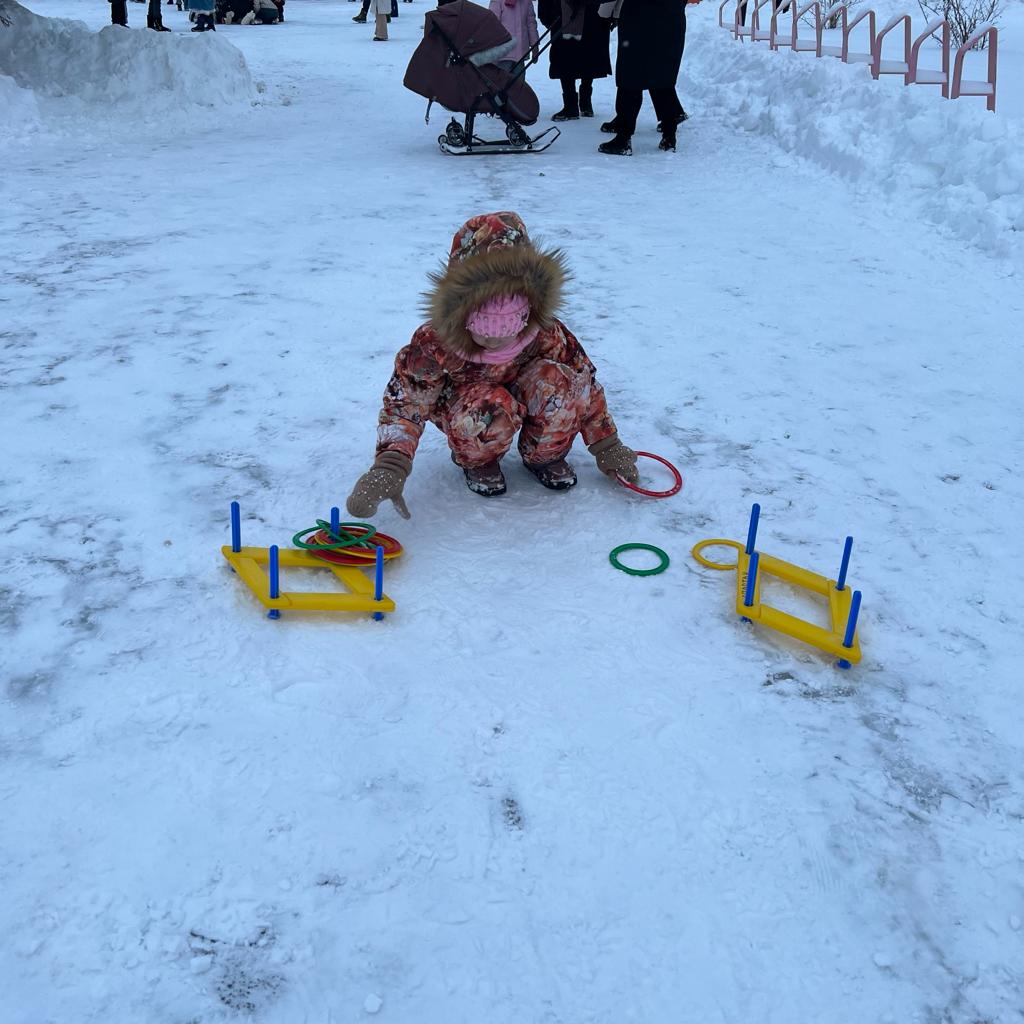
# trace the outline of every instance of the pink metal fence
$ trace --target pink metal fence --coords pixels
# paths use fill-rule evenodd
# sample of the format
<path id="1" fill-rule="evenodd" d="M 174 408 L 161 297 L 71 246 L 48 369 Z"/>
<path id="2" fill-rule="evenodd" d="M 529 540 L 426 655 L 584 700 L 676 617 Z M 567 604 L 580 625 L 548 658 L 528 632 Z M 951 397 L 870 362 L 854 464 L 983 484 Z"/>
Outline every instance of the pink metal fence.
<path id="1" fill-rule="evenodd" d="M 985 97 L 988 111 L 995 111 L 998 49 L 998 29 L 993 25 L 985 25 L 974 32 L 951 58 L 950 26 L 943 18 L 933 21 L 914 39 L 910 14 L 896 15 L 878 31 L 875 11 L 866 9 L 851 18 L 846 0 L 823 11 L 821 0 L 813 0 L 800 6 L 796 0 L 722 0 L 718 10 L 718 23 L 738 40 L 767 41 L 773 51 L 785 46 L 796 52 L 813 52 L 816 57 L 834 56 L 846 63 L 862 63 L 868 65 L 875 80 L 884 75 L 901 75 L 905 84 L 940 85 L 942 98 L 954 99 L 964 96 Z M 987 77 L 983 80 L 964 80 L 963 75 L 964 58 L 984 40 L 988 49 Z M 936 39 L 940 47 L 941 69 L 921 68 L 920 63 L 921 48 L 931 39 Z M 883 43 L 890 35 L 903 41 L 901 59 L 883 58 Z M 866 34 L 867 49 L 852 49 L 851 41 L 854 31 L 863 23 Z M 823 45 L 823 34 L 830 21 L 839 30 L 839 45 Z M 813 36 L 800 36 L 800 25 L 807 22 L 813 26 Z M 762 10 L 770 5 L 769 29 L 762 28 Z M 732 7 L 732 19 L 727 21 L 726 8 Z"/>
<path id="2" fill-rule="evenodd" d="M 948 22 L 944 19 L 938 19 L 928 24 L 925 29 L 914 42 L 911 51 L 909 75 L 910 83 L 940 85 L 943 98 L 949 98 L 950 73 L 950 30 Z M 941 49 L 942 67 L 938 70 L 921 68 L 919 64 L 921 46 L 936 33 L 940 33 L 939 41 Z"/>
<path id="3" fill-rule="evenodd" d="M 985 96 L 988 111 L 995 111 L 996 94 L 998 30 L 994 25 L 986 25 L 979 29 L 958 49 L 954 62 L 953 79 L 949 98 L 955 99 L 961 96 Z M 988 56 L 987 79 L 983 81 L 962 81 L 963 61 L 967 53 L 988 36 Z"/>

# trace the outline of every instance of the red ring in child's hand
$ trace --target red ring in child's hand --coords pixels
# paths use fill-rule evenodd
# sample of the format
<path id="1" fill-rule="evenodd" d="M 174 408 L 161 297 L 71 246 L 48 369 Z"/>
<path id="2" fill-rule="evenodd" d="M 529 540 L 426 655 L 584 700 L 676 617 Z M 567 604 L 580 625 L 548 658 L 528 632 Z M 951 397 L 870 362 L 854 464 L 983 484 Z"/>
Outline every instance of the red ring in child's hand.
<path id="1" fill-rule="evenodd" d="M 652 498 L 667 498 L 679 493 L 683 485 L 683 479 L 678 469 L 667 460 L 653 453 L 637 451 L 635 455 L 652 459 L 666 466 L 672 473 L 675 479 L 675 484 L 671 489 L 664 491 L 654 491 L 642 488 L 625 479 L 619 474 L 615 475 L 616 480 L 628 489 Z"/>

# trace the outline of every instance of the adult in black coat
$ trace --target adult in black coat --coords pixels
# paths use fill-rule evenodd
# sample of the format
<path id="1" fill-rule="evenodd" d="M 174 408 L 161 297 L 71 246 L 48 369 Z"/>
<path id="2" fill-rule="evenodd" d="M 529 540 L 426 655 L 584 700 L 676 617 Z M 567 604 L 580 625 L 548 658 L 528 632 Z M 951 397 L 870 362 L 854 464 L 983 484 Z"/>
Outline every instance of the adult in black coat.
<path id="1" fill-rule="evenodd" d="M 685 43 L 687 2 L 695 3 L 700 0 L 623 0 L 618 13 L 618 46 L 616 66 L 616 117 L 601 128 L 615 132 L 615 138 L 599 146 L 599 151 L 615 155 L 632 155 L 631 138 L 634 133 L 645 90 L 649 93 L 657 115 L 662 138 L 659 149 L 675 151 L 677 124 L 686 117 L 675 89 Z"/>
<path id="2" fill-rule="evenodd" d="M 538 18 L 546 28 L 571 32 L 572 38 L 560 37 L 553 41 L 549 54 L 549 78 L 560 80 L 564 107 L 551 117 L 555 122 L 594 116 L 592 101 L 593 79 L 610 76 L 612 70 L 609 51 L 610 22 L 597 14 L 597 0 L 538 0 Z"/>

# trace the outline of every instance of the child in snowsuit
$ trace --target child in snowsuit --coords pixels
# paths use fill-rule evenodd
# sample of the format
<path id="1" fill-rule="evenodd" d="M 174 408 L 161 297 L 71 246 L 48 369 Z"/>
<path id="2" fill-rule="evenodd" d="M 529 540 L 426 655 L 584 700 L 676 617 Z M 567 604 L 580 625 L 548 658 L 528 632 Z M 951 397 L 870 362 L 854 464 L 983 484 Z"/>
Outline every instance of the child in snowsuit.
<path id="1" fill-rule="evenodd" d="M 532 0 L 490 0 L 489 8 L 515 40 L 515 47 L 505 56 L 513 65 L 531 51 L 535 60 L 539 38 L 537 24 Z"/>
<path id="2" fill-rule="evenodd" d="M 446 271 L 431 275 L 433 287 L 426 297 L 430 318 L 398 354 L 380 412 L 375 464 L 356 484 L 347 502 L 348 513 L 362 520 L 373 516 L 382 500 L 391 499 L 400 515 L 410 517 L 402 493 L 422 431 L 429 420 L 446 434 L 453 460 L 463 471 L 470 490 L 485 496 L 501 495 L 507 489 L 500 463 L 519 430 L 518 450 L 525 466 L 543 486 L 560 491 L 576 484 L 576 475 L 565 459 L 579 432 L 603 473 L 637 481 L 636 454 L 620 442 L 594 367 L 577 340 L 556 316 L 562 302 L 562 288 L 567 275 L 563 253 L 536 249 L 517 214 L 504 212 L 473 217 L 455 234 Z"/>

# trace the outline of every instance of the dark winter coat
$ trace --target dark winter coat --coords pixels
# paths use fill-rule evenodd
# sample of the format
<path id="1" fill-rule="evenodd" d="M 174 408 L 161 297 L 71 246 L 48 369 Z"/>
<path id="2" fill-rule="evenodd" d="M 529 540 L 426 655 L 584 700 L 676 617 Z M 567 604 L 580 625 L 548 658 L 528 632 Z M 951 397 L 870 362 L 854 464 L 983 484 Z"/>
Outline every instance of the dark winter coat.
<path id="1" fill-rule="evenodd" d="M 677 80 L 684 47 L 686 26 L 686 0 L 623 0 L 618 27 L 618 45 L 616 65 L 616 86 L 631 90 L 648 90 L 674 87 Z"/>
<path id="2" fill-rule="evenodd" d="M 581 40 L 556 39 L 550 49 L 549 76 L 554 79 L 596 79 L 611 75 L 611 64 L 609 52 L 610 22 L 598 15 L 596 5 L 591 1 L 586 8 Z M 561 17 L 561 0 L 538 0 L 538 18 L 546 28 L 551 28 Z"/>

